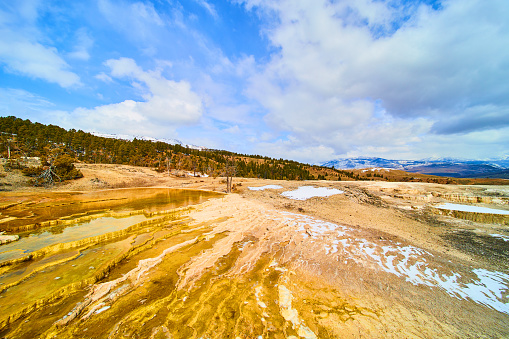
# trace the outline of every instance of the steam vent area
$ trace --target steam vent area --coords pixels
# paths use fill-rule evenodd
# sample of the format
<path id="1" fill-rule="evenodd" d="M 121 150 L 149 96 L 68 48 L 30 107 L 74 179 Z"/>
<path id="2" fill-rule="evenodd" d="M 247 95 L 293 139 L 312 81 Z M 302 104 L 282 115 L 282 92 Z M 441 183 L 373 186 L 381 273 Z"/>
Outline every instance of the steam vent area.
<path id="1" fill-rule="evenodd" d="M 0 338 L 381 338 L 509 338 L 509 188 L 505 186 L 470 186 L 383 182 L 284 181 L 234 178 L 235 193 L 219 194 L 220 178 L 204 178 L 196 186 L 190 181 L 187 189 L 167 188 L 137 188 L 74 192 L 41 190 L 35 191 L 1 192 L 0 202 Z"/>

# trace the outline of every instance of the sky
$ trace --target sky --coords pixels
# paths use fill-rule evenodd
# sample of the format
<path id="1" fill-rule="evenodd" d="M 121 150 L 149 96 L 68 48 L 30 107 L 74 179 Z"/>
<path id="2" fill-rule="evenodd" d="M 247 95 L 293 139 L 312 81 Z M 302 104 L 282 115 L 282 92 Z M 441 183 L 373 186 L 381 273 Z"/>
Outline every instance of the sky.
<path id="1" fill-rule="evenodd" d="M 392 159 L 419 159 L 433 157 L 481 159 L 509 157 L 509 0 L 262 0 L 92 0 L 74 1 L 0 0 L 0 116 L 15 116 L 37 122 L 92 132 L 179 139 L 186 143 L 217 149 L 316 163 L 344 157 L 380 157 Z"/>

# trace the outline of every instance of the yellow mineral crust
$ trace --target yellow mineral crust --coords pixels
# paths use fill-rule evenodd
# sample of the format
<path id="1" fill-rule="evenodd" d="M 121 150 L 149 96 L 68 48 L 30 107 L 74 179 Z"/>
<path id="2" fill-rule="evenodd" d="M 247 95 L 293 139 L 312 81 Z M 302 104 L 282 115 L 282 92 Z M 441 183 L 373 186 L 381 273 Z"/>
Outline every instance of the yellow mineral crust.
<path id="1" fill-rule="evenodd" d="M 500 266 L 476 265 L 464 252 L 454 251 L 449 255 L 441 243 L 428 246 L 429 240 L 421 239 L 411 242 L 413 229 L 396 232 L 406 222 L 419 233 L 427 224 L 384 206 L 372 205 L 360 201 L 372 197 L 354 187 L 345 195 L 311 202 L 289 202 L 262 192 L 226 195 L 194 206 L 185 217 L 169 218 L 169 214 L 157 215 L 162 220 L 147 222 L 115 235 L 96 238 L 93 242 L 61 247 L 69 254 L 55 258 L 53 266 L 37 261 L 59 253 L 55 247 L 26 263 L 13 263 L 4 270 L 0 278 L 8 282 L 15 281 L 14 272 L 24 272 L 25 279 L 0 293 L 0 305 L 24 311 L 7 321 L 0 335 L 9 338 L 283 338 L 399 338 L 474 337 L 482 333 L 494 337 L 509 336 L 507 290 L 497 287 L 508 283 L 507 274 Z M 15 304 L 11 288 L 20 289 L 43 277 L 51 277 L 44 289 L 70 281 L 61 288 L 58 297 L 38 300 L 39 306 L 29 309 Z M 365 215 L 355 223 L 338 222 L 340 218 L 333 213 L 334 205 L 338 208 L 351 207 L 345 220 L 353 220 L 356 206 L 364 212 L 369 211 L 374 215 Z M 98 271 L 97 276 L 81 280 L 80 274 L 90 267 Z M 88 263 L 109 255 L 108 260 L 100 267 Z M 319 201 L 325 204 L 320 217 Z M 472 314 L 476 314 L 476 324 L 472 320 Z M 6 305 L 6 298 L 14 305 Z M 76 288 L 65 287 L 75 283 Z"/>
<path id="2" fill-rule="evenodd" d="M 290 291 L 283 285 L 278 285 L 279 297 L 279 302 L 281 314 L 285 320 L 291 322 L 294 329 L 296 329 L 299 336 L 306 339 L 316 339 L 317 337 L 299 318 L 298 311 L 292 308 L 292 295 Z"/>

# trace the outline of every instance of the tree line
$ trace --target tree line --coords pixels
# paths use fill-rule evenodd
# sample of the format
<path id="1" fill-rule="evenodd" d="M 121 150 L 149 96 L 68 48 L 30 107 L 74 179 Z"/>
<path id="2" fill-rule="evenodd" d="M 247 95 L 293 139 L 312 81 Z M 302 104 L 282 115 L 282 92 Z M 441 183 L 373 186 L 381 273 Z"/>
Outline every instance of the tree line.
<path id="1" fill-rule="evenodd" d="M 70 160 L 88 163 L 122 164 L 138 166 L 151 167 L 159 171 L 190 171 L 219 176 L 224 175 L 226 169 L 233 166 L 233 175 L 241 177 L 253 177 L 269 179 L 298 180 L 316 179 L 310 172 L 310 165 L 288 160 L 271 158 L 258 155 L 250 155 L 240 154 L 223 150 L 201 149 L 196 149 L 176 144 L 135 139 L 131 141 L 97 136 L 80 130 L 72 129 L 68 130 L 54 125 L 47 125 L 22 119 L 12 116 L 0 117 L 0 155 L 5 158 L 39 157 L 46 165 L 61 156 L 66 155 L 65 162 L 67 167 Z"/>

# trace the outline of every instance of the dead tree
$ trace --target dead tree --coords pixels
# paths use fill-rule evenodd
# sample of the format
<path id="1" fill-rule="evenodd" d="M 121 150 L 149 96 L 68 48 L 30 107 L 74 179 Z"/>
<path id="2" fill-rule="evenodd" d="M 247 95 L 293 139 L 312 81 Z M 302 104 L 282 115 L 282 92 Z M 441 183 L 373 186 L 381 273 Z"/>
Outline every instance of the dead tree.
<path id="1" fill-rule="evenodd" d="M 60 177 L 53 170 L 51 165 L 39 175 L 36 179 L 38 183 L 41 179 L 42 180 L 44 185 L 47 186 L 52 186 L 55 182 L 54 178 L 57 178 L 60 183 L 62 181 Z"/>
<path id="2" fill-rule="evenodd" d="M 176 157 L 176 159 L 174 161 L 175 171 L 175 175 L 179 177 L 181 177 L 182 160 L 182 156 L 177 154 Z"/>
<path id="3" fill-rule="evenodd" d="M 193 159 L 192 164 L 193 172 L 193 176 L 196 177 L 197 164 L 198 166 L 196 159 Z"/>
<path id="4" fill-rule="evenodd" d="M 10 148 L 11 139 L 8 139 L 7 150 L 8 148 L 8 158 L 10 161 L 11 155 L 11 146 Z"/>
<path id="5" fill-rule="evenodd" d="M 41 174 L 37 177 L 35 181 L 35 185 L 41 184 L 41 180 L 43 185 L 47 187 L 52 186 L 55 182 L 55 178 L 58 179 L 58 182 L 62 182 L 62 178 L 52 170 L 55 168 L 54 163 L 62 153 L 62 150 L 58 147 L 52 146 L 49 151 L 48 161 L 47 159 L 48 164 L 47 168 L 43 170 Z"/>
<path id="6" fill-rule="evenodd" d="M 232 189 L 232 179 L 233 177 L 236 173 L 236 165 L 234 161 L 232 160 L 227 160 L 227 161 L 224 168 L 223 173 L 226 178 L 227 190 L 226 188 L 227 193 L 231 193 Z"/>
<path id="7" fill-rule="evenodd" d="M 170 176 L 170 172 L 171 158 L 171 154 L 169 158 L 167 155 L 166 159 L 167 175 Z"/>

